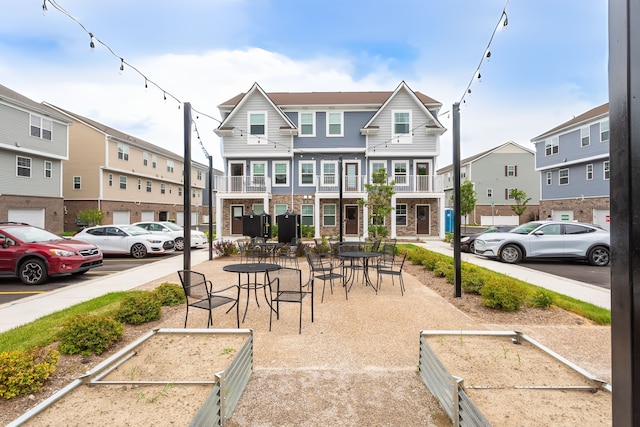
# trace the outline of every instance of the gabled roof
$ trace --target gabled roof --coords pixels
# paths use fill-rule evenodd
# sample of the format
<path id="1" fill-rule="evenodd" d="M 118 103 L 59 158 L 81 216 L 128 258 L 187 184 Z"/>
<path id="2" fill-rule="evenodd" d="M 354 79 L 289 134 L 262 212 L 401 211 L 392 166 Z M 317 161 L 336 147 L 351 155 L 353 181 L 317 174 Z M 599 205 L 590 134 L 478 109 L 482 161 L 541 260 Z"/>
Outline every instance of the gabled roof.
<path id="1" fill-rule="evenodd" d="M 500 150 L 506 146 L 511 145 L 515 147 L 531 154 L 535 156 L 535 152 L 512 141 L 508 141 L 496 147 L 490 149 L 469 157 L 460 160 L 460 164 L 464 165 L 472 163 L 482 158 Z M 441 174 L 449 171 L 453 169 L 453 165 L 451 164 L 436 171 L 436 174 Z"/>
<path id="2" fill-rule="evenodd" d="M 228 130 L 229 126 L 226 125 L 227 122 L 233 118 L 233 117 L 251 97 L 255 93 L 259 93 L 270 103 L 274 110 L 278 112 L 278 113 L 287 124 L 289 129 L 296 129 L 296 127 L 281 109 L 273 100 L 269 94 L 265 93 L 256 81 L 247 93 L 239 95 L 232 99 L 237 99 L 236 103 L 232 105 L 232 109 L 228 116 L 223 121 L 218 128 L 218 130 Z"/>
<path id="3" fill-rule="evenodd" d="M 431 112 L 417 95 L 417 93 L 411 90 L 403 80 L 398 86 L 395 91 L 391 94 L 389 96 L 373 116 L 365 125 L 362 129 L 367 129 L 371 124 L 379 115 L 385 108 L 394 97 L 402 90 L 406 90 L 409 94 L 420 107 L 426 116 L 430 118 L 434 123 L 428 123 L 425 127 L 436 128 L 440 128 L 444 129 L 444 127 Z M 442 105 L 440 104 L 438 107 Z"/>
<path id="4" fill-rule="evenodd" d="M 46 103 L 44 104 L 66 115 L 76 121 L 84 124 L 93 128 L 109 137 L 111 137 L 144 150 L 160 154 L 166 157 L 181 161 L 183 161 L 183 157 L 178 154 L 123 132 L 110 127 L 106 125 L 88 118 L 61 108 L 51 104 Z"/>
<path id="5" fill-rule="evenodd" d="M 21 107 L 52 118 L 65 123 L 71 123 L 68 119 L 61 115 L 56 111 L 43 104 L 38 103 L 23 95 L 10 89 L 6 86 L 0 85 L 0 101 L 4 100 Z"/>
<path id="6" fill-rule="evenodd" d="M 586 112 L 547 131 L 542 134 L 531 139 L 532 142 L 542 139 L 552 134 L 557 133 L 562 130 L 571 128 L 596 119 L 608 116 L 609 110 L 609 103 L 605 103 Z"/>

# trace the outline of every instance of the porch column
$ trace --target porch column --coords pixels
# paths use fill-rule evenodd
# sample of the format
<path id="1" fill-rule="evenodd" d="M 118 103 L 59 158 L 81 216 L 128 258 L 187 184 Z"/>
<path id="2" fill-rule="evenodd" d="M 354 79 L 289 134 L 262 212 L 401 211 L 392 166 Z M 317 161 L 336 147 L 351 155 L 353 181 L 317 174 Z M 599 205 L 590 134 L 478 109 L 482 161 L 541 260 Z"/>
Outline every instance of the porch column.
<path id="1" fill-rule="evenodd" d="M 223 203 L 224 205 L 224 199 L 220 198 L 218 194 L 215 192 L 216 202 L 216 239 L 222 239 L 223 228 L 223 224 L 222 215 L 224 208 Z"/>

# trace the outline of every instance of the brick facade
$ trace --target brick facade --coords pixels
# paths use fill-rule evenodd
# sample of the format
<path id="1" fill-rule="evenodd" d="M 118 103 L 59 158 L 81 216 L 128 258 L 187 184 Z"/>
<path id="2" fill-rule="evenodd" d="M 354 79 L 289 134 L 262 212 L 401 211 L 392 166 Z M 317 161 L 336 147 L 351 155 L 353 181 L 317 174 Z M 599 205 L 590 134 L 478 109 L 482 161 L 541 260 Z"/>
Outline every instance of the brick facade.
<path id="1" fill-rule="evenodd" d="M 44 209 L 45 215 L 45 223 L 44 228 L 51 232 L 58 234 L 62 233 L 64 229 L 64 202 L 62 198 L 50 197 L 22 196 L 8 195 L 4 194 L 0 196 L 0 221 L 8 221 L 8 215 L 9 209 Z"/>
<path id="2" fill-rule="evenodd" d="M 573 210 L 573 219 L 581 222 L 585 222 L 589 223 L 593 222 L 594 209 L 599 209 L 610 210 L 610 197 L 595 197 L 593 198 L 576 198 L 556 200 L 545 200 L 540 202 L 540 217 L 544 219 L 555 210 Z"/>

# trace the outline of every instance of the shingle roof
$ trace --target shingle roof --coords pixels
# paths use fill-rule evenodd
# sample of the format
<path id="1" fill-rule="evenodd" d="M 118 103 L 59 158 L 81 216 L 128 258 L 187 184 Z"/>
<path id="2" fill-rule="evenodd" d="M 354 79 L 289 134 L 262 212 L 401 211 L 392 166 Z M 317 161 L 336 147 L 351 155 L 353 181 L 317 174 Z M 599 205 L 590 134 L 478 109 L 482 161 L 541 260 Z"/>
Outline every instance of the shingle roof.
<path id="1" fill-rule="evenodd" d="M 63 122 L 70 122 L 56 111 L 21 94 L 12 90 L 6 86 L 0 85 L 0 99 L 8 100 L 15 104 L 28 108 L 44 115 L 49 116 Z"/>
<path id="2" fill-rule="evenodd" d="M 605 103 L 573 118 L 572 119 L 561 124 L 533 138 L 531 141 L 535 141 L 543 138 L 551 134 L 556 133 L 562 129 L 569 128 L 596 118 L 607 115 L 609 111 L 609 103 Z"/>

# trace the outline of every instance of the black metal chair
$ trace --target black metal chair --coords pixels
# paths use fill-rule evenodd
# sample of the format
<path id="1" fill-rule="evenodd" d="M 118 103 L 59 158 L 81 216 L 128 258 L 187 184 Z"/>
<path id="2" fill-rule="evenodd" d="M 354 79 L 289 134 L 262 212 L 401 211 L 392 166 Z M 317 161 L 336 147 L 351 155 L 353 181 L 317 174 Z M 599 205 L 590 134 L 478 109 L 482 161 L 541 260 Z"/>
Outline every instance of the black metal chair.
<path id="1" fill-rule="evenodd" d="M 298 251 L 299 239 L 293 238 L 291 244 L 285 244 L 278 248 L 278 252 L 277 259 L 279 263 L 282 267 L 286 267 L 289 263 L 294 265 L 296 269 L 299 268 L 298 259 Z"/>
<path id="2" fill-rule="evenodd" d="M 278 320 L 280 317 L 280 303 L 296 303 L 300 305 L 299 316 L 299 334 L 301 333 L 302 323 L 302 306 L 304 298 L 309 294 L 311 298 L 311 321 L 314 322 L 314 303 L 313 280 L 309 280 L 306 284 L 303 284 L 301 270 L 296 268 L 282 268 L 267 273 L 269 283 L 271 298 L 270 322 L 269 329 L 271 332 L 273 315 L 274 311 Z"/>
<path id="3" fill-rule="evenodd" d="M 194 308 L 208 310 L 208 319 L 207 328 L 213 325 L 213 318 L 212 313 L 213 309 L 228 304 L 234 304 L 227 310 L 227 314 L 235 305 L 236 309 L 237 326 L 239 329 L 239 294 L 240 290 L 238 286 L 234 285 L 213 291 L 213 286 L 211 281 L 207 280 L 204 274 L 190 270 L 179 270 L 178 273 L 186 298 L 186 314 L 184 327 L 186 328 L 190 308 Z M 236 293 L 232 295 L 231 289 Z"/>
<path id="4" fill-rule="evenodd" d="M 377 280 L 376 284 L 377 290 L 380 290 L 381 276 L 386 275 L 391 276 L 392 280 L 392 284 L 395 285 L 394 277 L 399 277 L 399 282 L 401 291 L 401 295 L 404 295 L 405 287 L 402 274 L 403 266 L 406 260 L 407 253 L 405 251 L 400 260 L 393 259 L 391 263 L 382 264 L 382 263 L 378 264 L 377 269 Z"/>
<path id="5" fill-rule="evenodd" d="M 323 289 L 321 301 L 323 303 L 326 284 L 327 280 L 330 284 L 331 295 L 333 293 L 333 281 L 338 279 L 342 282 L 344 278 L 343 274 L 336 272 L 339 266 L 335 266 L 331 257 L 329 256 L 322 256 L 314 251 L 310 248 L 305 248 L 305 255 L 310 268 L 310 280 L 318 279 L 323 281 Z M 346 294 L 346 298 L 348 299 L 348 294 Z M 347 292 L 346 286 L 344 291 Z"/>

